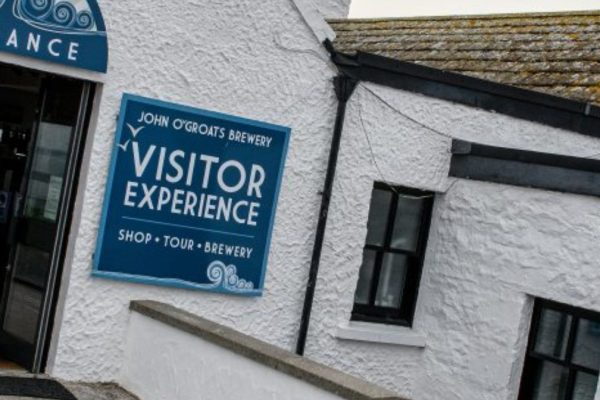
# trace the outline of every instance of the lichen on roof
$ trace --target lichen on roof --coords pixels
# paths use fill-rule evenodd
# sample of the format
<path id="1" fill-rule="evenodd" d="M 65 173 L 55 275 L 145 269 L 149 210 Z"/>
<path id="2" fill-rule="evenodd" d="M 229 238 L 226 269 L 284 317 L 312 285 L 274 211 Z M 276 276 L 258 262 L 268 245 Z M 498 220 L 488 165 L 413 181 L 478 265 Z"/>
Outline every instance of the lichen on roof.
<path id="1" fill-rule="evenodd" d="M 384 19 L 336 19 L 328 21 L 338 35 L 334 44 L 336 50 L 350 54 L 361 51 L 481 78 L 500 83 L 600 105 L 600 10 L 591 12 L 517 14 L 476 16 L 402 18 Z"/>

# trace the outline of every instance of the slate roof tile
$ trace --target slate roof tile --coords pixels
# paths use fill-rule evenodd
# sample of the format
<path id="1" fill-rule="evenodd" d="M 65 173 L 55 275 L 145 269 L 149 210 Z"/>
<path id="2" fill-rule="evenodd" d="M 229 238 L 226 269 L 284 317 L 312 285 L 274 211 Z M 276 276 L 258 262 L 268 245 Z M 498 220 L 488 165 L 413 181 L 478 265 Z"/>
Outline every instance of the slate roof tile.
<path id="1" fill-rule="evenodd" d="M 361 51 L 459 73 L 576 100 L 600 105 L 600 11 L 589 12 L 443 17 L 350 20 L 346 19 L 328 20 L 338 36 L 333 44 L 338 51 L 349 53 Z"/>

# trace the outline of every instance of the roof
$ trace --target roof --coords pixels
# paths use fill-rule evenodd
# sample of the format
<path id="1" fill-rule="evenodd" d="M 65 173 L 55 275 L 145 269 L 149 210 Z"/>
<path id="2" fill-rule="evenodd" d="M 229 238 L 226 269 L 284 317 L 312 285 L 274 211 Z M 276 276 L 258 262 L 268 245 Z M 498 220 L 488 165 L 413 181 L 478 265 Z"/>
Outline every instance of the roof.
<path id="1" fill-rule="evenodd" d="M 600 11 L 585 12 L 442 17 L 397 18 L 391 19 L 336 19 L 328 21 L 338 35 L 333 45 L 337 51 L 352 54 L 360 51 L 485 79 L 491 81 L 558 96 L 577 101 L 600 105 Z"/>

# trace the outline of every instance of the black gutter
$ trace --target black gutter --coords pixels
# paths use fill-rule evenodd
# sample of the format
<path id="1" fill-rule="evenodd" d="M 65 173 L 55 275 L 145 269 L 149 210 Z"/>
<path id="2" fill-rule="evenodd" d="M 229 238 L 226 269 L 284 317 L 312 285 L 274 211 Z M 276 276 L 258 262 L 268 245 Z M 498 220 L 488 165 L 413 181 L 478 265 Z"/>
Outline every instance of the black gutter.
<path id="1" fill-rule="evenodd" d="M 332 54 L 332 59 L 340 71 L 360 81 L 365 81 L 421 94 L 511 116 L 518 118 L 572 131 L 589 136 L 600 137 L 600 107 L 588 103 L 571 100 L 560 97 L 451 72 L 359 51 L 354 55 L 337 52 L 329 42 L 328 48 Z"/>
<path id="2" fill-rule="evenodd" d="M 345 118 L 347 104 L 356 87 L 358 81 L 344 74 L 339 74 L 334 80 L 335 93 L 338 100 L 338 104 L 333 136 L 330 151 L 319 216 L 311 262 L 305 297 L 296 349 L 296 354 L 300 355 L 304 354 L 305 347 L 317 280 L 327 221 L 328 214 L 340 147 L 341 139 Z"/>

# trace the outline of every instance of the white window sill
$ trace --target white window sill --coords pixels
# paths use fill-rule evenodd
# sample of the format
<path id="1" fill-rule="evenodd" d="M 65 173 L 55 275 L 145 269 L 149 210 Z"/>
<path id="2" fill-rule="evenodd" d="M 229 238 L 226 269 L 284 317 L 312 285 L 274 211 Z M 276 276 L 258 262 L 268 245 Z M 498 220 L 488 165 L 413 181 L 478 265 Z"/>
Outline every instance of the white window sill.
<path id="1" fill-rule="evenodd" d="M 351 321 L 348 323 L 338 326 L 335 336 L 339 339 L 344 340 L 350 340 L 366 342 L 390 344 L 411 347 L 422 348 L 426 347 L 426 340 L 424 335 L 416 332 L 409 328 L 405 327 L 389 325 Z"/>

